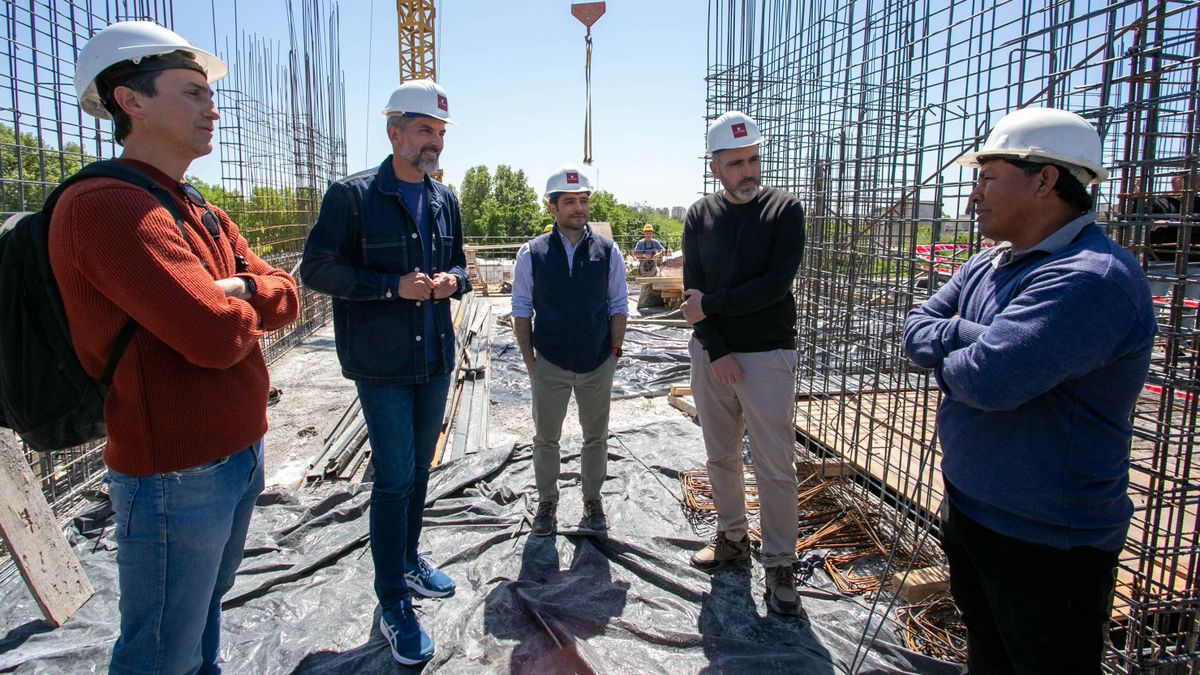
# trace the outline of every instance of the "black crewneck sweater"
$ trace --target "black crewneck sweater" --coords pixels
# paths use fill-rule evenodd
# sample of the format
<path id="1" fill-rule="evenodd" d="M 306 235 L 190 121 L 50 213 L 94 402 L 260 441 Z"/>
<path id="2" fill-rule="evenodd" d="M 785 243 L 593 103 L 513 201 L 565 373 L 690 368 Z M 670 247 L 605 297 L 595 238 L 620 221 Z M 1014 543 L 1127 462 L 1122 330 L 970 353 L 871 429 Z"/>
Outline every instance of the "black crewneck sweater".
<path id="1" fill-rule="evenodd" d="M 683 238 L 685 289 L 697 289 L 705 293 L 701 304 L 707 318 L 694 325 L 695 334 L 712 361 L 734 352 L 754 352 L 795 348 L 796 313 L 792 284 L 802 257 L 804 242 L 804 214 L 800 200 L 789 192 L 766 187 L 747 204 L 734 204 L 726 199 L 723 192 L 708 195 L 693 204 L 686 215 Z"/>

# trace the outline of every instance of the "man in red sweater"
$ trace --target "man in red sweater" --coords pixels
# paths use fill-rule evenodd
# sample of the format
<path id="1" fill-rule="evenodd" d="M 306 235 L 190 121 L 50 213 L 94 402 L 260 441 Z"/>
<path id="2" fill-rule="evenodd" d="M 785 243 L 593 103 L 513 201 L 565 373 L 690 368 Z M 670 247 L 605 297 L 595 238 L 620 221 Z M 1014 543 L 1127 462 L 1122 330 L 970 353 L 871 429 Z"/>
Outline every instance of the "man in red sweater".
<path id="1" fill-rule="evenodd" d="M 50 253 L 77 353 L 84 368 L 98 379 L 124 325 L 131 319 L 138 325 L 117 367 L 105 403 L 107 480 L 115 517 L 121 622 L 109 672 L 218 672 L 220 599 L 234 582 L 254 501 L 263 488 L 262 439 L 267 427 L 268 373 L 259 342 L 263 332 L 283 327 L 297 318 L 298 300 L 294 279 L 255 256 L 233 222 L 181 179 L 192 161 L 209 153 L 217 114 L 209 84 L 227 73 L 225 64 L 166 29 L 149 22 L 122 22 L 99 31 L 78 55 L 76 85 L 81 107 L 91 115 L 114 121 L 114 139 L 125 148 L 119 160 L 151 177 L 173 200 L 181 222 L 146 190 L 114 179 L 89 179 L 74 185 L 58 201 L 50 225 Z"/>

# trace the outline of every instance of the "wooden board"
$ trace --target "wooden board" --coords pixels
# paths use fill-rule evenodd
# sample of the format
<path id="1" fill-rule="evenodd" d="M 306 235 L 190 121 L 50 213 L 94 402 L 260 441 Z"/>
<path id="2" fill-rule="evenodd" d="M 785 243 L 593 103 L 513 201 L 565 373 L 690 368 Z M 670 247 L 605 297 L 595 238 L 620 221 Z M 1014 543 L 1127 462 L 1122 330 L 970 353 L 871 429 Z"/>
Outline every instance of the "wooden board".
<path id="1" fill-rule="evenodd" d="M 669 395 L 676 396 L 691 396 L 692 392 L 690 385 L 671 384 L 669 387 Z"/>
<path id="2" fill-rule="evenodd" d="M 626 325 L 662 325 L 684 327 L 690 326 L 685 319 L 659 319 L 637 318 L 629 318 Z"/>
<path id="3" fill-rule="evenodd" d="M 17 444 L 7 437 L 0 444 L 0 532 L 25 582 L 47 621 L 57 626 L 61 625 L 75 613 L 95 592 L 66 540 L 42 494 L 37 480 Z"/>
<path id="4" fill-rule="evenodd" d="M 873 479 L 914 504 L 927 516 L 934 516 L 944 492 L 940 469 L 941 451 L 929 452 L 934 435 L 934 412 L 923 391 L 901 391 L 883 394 L 852 394 L 797 400 L 795 426 L 799 433 L 834 452 L 850 469 Z"/>
<path id="5" fill-rule="evenodd" d="M 935 398 L 920 390 L 894 391 L 799 398 L 797 402 L 795 426 L 798 432 L 834 452 L 849 468 L 886 486 L 896 494 L 902 495 L 928 516 L 933 517 L 944 493 L 940 469 L 941 451 L 926 452 L 935 436 Z M 1163 587 L 1169 587 L 1174 598 L 1184 597 L 1195 589 L 1185 565 L 1173 566 L 1168 558 L 1158 558 L 1144 565 L 1153 577 L 1161 595 Z M 1152 492 L 1151 479 L 1147 472 L 1134 470 L 1130 473 L 1131 494 L 1136 510 L 1128 535 L 1129 541 L 1142 541 L 1146 517 L 1146 494 Z M 1195 500 L 1188 500 L 1186 504 L 1177 505 L 1172 512 L 1177 522 L 1167 529 L 1186 533 L 1194 532 L 1198 522 Z M 1117 588 L 1127 595 L 1138 585 L 1129 567 L 1139 567 L 1138 561 L 1128 559 L 1128 550 L 1118 571 Z M 1145 441 L 1135 440 L 1132 450 L 1133 461 L 1148 461 L 1154 451 Z M 1158 407 L 1157 399 L 1145 398 L 1138 405 L 1152 412 Z M 1200 466 L 1191 466 L 1190 483 L 1200 483 Z M 1114 607 L 1115 616 L 1123 610 L 1119 605 Z"/>
<path id="6" fill-rule="evenodd" d="M 897 591 L 897 595 L 910 604 L 914 604 L 923 600 L 936 591 L 949 590 L 949 570 L 947 566 L 938 566 L 909 570 L 907 575 L 903 572 L 893 574 L 889 584 L 889 588 Z"/>
<path id="7" fill-rule="evenodd" d="M 689 391 L 689 395 L 684 395 L 668 394 L 668 403 L 691 417 L 695 417 L 697 413 L 694 403 Z"/>

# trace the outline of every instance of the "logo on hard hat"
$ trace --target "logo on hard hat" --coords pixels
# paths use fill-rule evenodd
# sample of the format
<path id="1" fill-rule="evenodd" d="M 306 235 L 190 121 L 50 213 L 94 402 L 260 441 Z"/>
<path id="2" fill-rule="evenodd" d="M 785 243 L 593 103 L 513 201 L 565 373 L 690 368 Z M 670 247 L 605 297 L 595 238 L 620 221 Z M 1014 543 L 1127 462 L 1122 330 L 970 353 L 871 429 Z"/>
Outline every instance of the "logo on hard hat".
<path id="1" fill-rule="evenodd" d="M 731 130 L 734 138 L 739 138 L 746 137 L 748 134 L 747 128 L 745 123 L 736 123 L 731 126 Z"/>
<path id="2" fill-rule="evenodd" d="M 566 172 L 566 182 L 569 184 L 579 184 L 579 174 L 575 172 Z"/>
<path id="3" fill-rule="evenodd" d="M 448 101 L 446 96 L 442 95 L 437 95 L 437 105 L 440 110 L 448 112 Z"/>

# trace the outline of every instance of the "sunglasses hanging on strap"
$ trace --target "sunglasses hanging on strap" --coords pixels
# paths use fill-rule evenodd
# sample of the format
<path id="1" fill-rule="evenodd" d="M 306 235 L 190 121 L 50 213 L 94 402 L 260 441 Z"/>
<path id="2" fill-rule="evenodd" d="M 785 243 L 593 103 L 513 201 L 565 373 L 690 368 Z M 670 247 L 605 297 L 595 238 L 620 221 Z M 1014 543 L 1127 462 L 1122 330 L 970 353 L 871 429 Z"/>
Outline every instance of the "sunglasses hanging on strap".
<path id="1" fill-rule="evenodd" d="M 204 210 L 201 222 L 214 241 L 218 241 L 221 230 L 219 219 L 212 211 L 200 191 L 190 184 L 185 183 L 181 184 L 181 191 L 190 203 Z M 243 256 L 234 254 L 236 273 L 244 273 L 248 271 L 248 264 Z"/>

